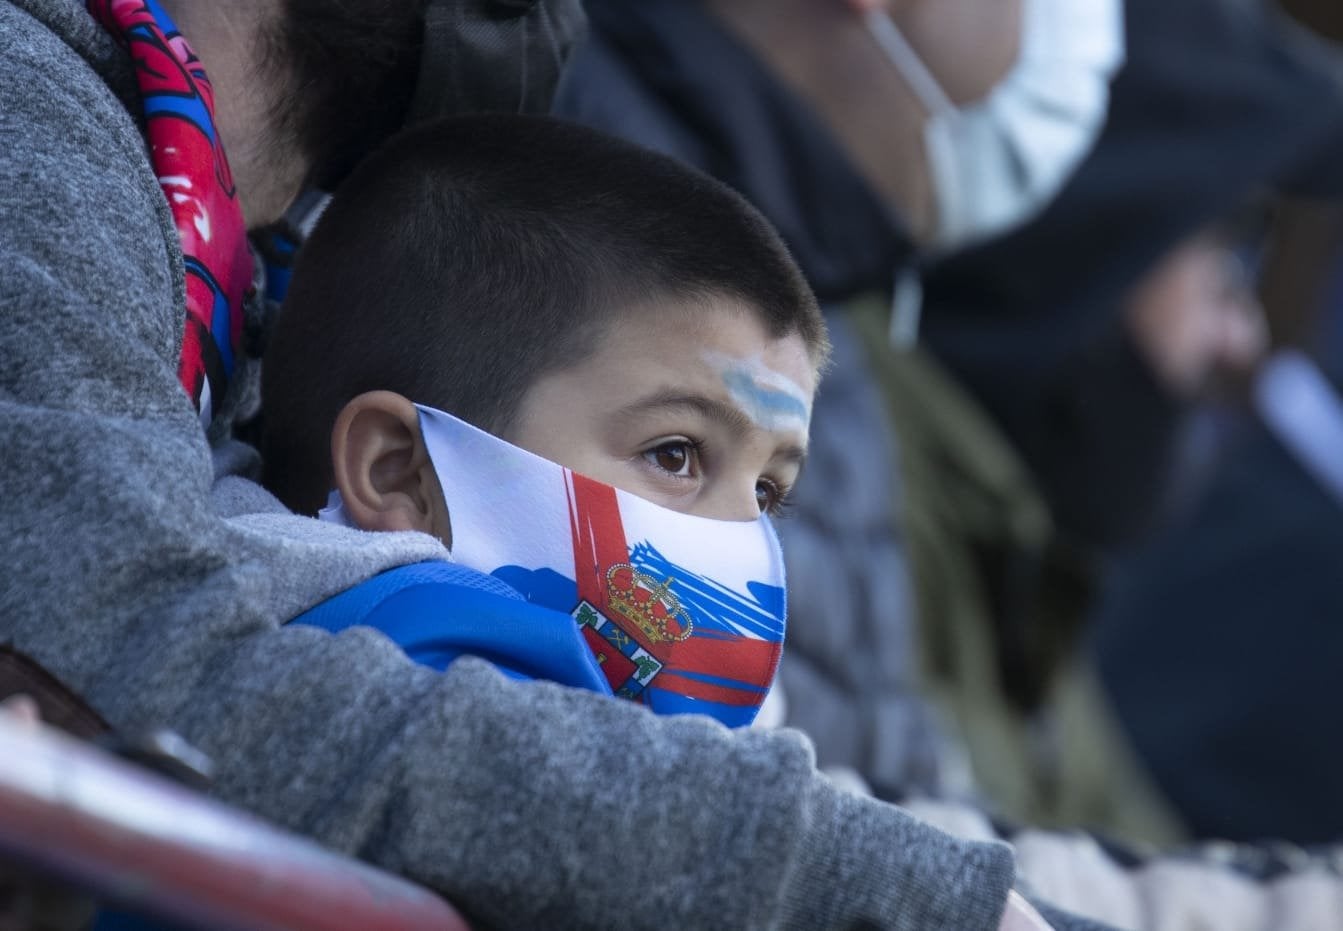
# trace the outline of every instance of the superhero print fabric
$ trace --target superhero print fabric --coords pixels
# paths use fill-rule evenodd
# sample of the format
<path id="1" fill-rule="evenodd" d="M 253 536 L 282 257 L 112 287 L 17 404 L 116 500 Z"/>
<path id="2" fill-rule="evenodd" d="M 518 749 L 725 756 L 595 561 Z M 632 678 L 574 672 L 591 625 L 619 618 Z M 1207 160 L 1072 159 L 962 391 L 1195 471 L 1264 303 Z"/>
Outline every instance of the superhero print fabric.
<path id="1" fill-rule="evenodd" d="M 179 377 L 206 427 L 225 392 L 242 341 L 244 300 L 252 283 L 252 262 L 241 208 L 222 143 L 216 130 L 213 88 L 197 56 L 157 0 L 88 0 L 87 10 L 127 48 L 133 60 L 141 94 L 151 162 L 169 204 L 180 239 L 186 270 L 186 308 Z"/>

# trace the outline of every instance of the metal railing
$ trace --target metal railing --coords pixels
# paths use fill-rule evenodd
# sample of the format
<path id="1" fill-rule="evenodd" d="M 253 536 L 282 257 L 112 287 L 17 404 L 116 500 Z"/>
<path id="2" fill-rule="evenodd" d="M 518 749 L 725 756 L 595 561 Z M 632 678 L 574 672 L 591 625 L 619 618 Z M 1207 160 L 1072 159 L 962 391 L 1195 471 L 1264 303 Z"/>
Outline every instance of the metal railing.
<path id="1" fill-rule="evenodd" d="M 45 726 L 12 720 L 0 713 L 0 858 L 25 870 L 57 878 L 102 900 L 194 928 L 274 931 L 470 931 L 462 917 L 441 898 L 405 880 L 327 850 Z"/>

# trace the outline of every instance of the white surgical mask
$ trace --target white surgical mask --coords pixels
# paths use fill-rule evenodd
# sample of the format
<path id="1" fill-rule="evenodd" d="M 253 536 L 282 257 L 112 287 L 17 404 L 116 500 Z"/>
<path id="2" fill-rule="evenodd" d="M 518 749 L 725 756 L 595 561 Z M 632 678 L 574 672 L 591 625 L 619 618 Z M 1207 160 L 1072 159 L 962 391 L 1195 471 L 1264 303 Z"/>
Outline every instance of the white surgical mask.
<path id="1" fill-rule="evenodd" d="M 511 444 L 439 410 L 417 405 L 422 433 L 448 509 L 454 561 L 505 581 L 531 602 L 572 615 L 616 694 L 646 704 L 659 713 L 706 713 L 732 726 L 750 724 L 772 683 L 781 652 L 785 618 L 784 569 L 777 537 L 768 519 L 723 521 L 673 511 L 572 471 Z M 349 524 L 337 494 L 322 518 Z"/>
<path id="2" fill-rule="evenodd" d="M 1052 199 L 1091 148 L 1104 123 L 1109 101 L 1109 83 L 1124 58 L 1123 0 L 1023 0 L 1022 35 L 1017 63 L 983 100 L 961 108 L 952 101 L 888 15 L 876 11 L 866 16 L 869 30 L 926 109 L 925 145 L 937 203 L 937 226 L 932 243 L 941 251 L 950 251 L 1006 231 L 1030 219 Z"/>

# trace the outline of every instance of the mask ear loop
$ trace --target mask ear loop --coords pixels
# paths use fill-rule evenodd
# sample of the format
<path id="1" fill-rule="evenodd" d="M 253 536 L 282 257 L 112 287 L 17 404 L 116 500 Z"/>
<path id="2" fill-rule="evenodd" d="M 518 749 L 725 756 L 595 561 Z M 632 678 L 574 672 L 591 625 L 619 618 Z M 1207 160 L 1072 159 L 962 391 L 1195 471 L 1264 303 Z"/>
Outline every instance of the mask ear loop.
<path id="1" fill-rule="evenodd" d="M 905 80 L 928 114 L 955 114 L 960 110 L 947 94 L 931 71 L 913 48 L 889 15 L 878 11 L 871 11 L 864 15 L 868 30 L 884 53 Z"/>
<path id="2" fill-rule="evenodd" d="M 954 238 L 954 234 L 965 225 L 960 183 L 955 171 L 957 142 L 954 129 L 964 121 L 963 111 L 952 100 L 889 15 L 872 10 L 864 16 L 869 32 L 915 96 L 924 110 L 928 121 L 924 130 L 925 146 L 929 169 L 933 174 L 937 200 L 937 227 L 931 242 L 939 245 Z M 911 334 L 917 332 L 922 295 L 906 281 L 897 288 L 903 309 L 892 322 L 892 340 L 907 344 Z"/>
<path id="3" fill-rule="evenodd" d="M 928 115 L 941 114 L 955 114 L 959 110 L 889 16 L 878 11 L 870 11 L 865 17 L 870 33 L 913 92 Z M 923 286 L 917 269 L 910 267 L 898 271 L 894 280 L 888 335 L 889 344 L 897 350 L 908 351 L 917 346 L 923 307 Z"/>

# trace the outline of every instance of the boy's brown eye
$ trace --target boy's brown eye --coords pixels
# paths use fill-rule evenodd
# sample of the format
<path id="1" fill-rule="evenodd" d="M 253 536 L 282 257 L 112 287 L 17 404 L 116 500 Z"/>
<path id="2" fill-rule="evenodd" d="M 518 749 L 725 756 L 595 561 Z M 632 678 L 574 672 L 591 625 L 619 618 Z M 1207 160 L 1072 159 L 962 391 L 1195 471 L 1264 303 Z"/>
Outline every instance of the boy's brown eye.
<path id="1" fill-rule="evenodd" d="M 690 463 L 690 451 L 688 445 L 684 443 L 667 443 L 653 450 L 654 460 L 658 466 L 668 472 L 675 474 L 682 474 Z"/>
<path id="2" fill-rule="evenodd" d="M 775 509 L 781 499 L 777 488 L 772 483 L 761 482 L 756 485 L 756 499 L 761 513 L 770 513 Z"/>
<path id="3" fill-rule="evenodd" d="M 790 495 L 792 490 L 788 487 L 781 486 L 772 480 L 763 479 L 756 484 L 756 497 L 760 512 L 775 518 L 784 517 L 791 506 Z"/>

